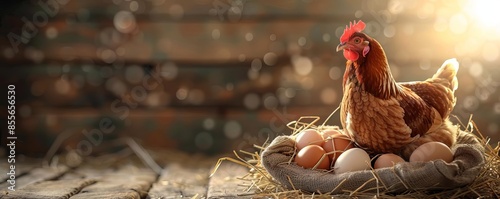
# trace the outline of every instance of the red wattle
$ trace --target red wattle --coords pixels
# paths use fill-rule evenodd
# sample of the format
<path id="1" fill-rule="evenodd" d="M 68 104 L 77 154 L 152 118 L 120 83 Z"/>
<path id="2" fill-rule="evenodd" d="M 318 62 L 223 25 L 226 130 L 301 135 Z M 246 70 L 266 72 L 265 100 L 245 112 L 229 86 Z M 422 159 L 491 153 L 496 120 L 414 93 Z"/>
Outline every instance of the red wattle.
<path id="1" fill-rule="evenodd" d="M 359 54 L 357 52 L 346 49 L 344 49 L 343 53 L 344 57 L 348 60 L 355 61 L 359 58 Z"/>

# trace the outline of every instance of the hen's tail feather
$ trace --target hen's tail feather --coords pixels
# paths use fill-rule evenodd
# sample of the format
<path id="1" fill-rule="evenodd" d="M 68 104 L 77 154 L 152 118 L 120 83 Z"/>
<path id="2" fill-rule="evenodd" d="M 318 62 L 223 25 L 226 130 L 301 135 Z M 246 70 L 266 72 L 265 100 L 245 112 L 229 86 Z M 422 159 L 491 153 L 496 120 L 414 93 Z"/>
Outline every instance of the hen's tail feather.
<path id="1" fill-rule="evenodd" d="M 446 60 L 436 73 L 434 74 L 433 78 L 439 78 L 447 80 L 450 84 L 450 90 L 451 88 L 453 92 L 454 91 L 458 88 L 458 81 L 456 75 L 458 71 L 459 67 L 459 64 L 455 57 L 451 59 Z"/>

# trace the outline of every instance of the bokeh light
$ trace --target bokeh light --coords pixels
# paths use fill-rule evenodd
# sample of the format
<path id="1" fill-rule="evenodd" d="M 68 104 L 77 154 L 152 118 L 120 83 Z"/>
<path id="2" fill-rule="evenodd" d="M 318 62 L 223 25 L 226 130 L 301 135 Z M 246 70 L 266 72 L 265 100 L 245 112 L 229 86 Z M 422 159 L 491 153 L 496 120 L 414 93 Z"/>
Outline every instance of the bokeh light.
<path id="1" fill-rule="evenodd" d="M 133 12 L 135 12 L 139 10 L 139 3 L 136 1 L 131 1 L 129 5 L 129 9 Z"/>
<path id="2" fill-rule="evenodd" d="M 268 65 L 268 66 L 272 66 L 276 64 L 277 62 L 278 55 L 277 57 L 276 53 L 270 52 L 268 53 L 266 53 L 263 58 L 264 63 Z"/>
<path id="3" fill-rule="evenodd" d="M 215 125 L 215 120 L 212 118 L 205 118 L 207 119 L 203 120 L 203 125 L 204 129 L 209 130 L 210 130 L 214 129 Z"/>
<path id="4" fill-rule="evenodd" d="M 176 78 L 178 74 L 178 68 L 176 64 L 172 62 L 165 62 L 167 63 L 163 63 L 161 66 L 160 72 L 161 76 L 167 80 L 172 80 Z"/>
<path id="5" fill-rule="evenodd" d="M 253 59 L 251 63 L 251 69 L 255 71 L 259 71 L 262 67 L 262 62 L 261 60 L 256 58 L 257 59 Z"/>
<path id="6" fill-rule="evenodd" d="M 216 40 L 220 38 L 221 34 L 219 29 L 214 29 L 213 31 L 212 29 L 212 34 L 211 34 L 213 39 Z"/>
<path id="7" fill-rule="evenodd" d="M 248 71 L 248 78 L 251 80 L 256 80 L 259 76 L 259 71 L 258 71 L 251 69 L 249 70 Z"/>
<path id="8" fill-rule="evenodd" d="M 470 112 L 474 112 L 478 108 L 480 104 L 478 99 L 474 96 L 466 96 L 463 100 L 463 107 Z"/>
<path id="9" fill-rule="evenodd" d="M 296 55 L 298 56 L 293 56 L 291 59 L 293 67 L 296 73 L 300 75 L 306 76 L 311 72 L 313 68 L 313 64 L 309 57 L 301 56 Z"/>
<path id="10" fill-rule="evenodd" d="M 252 41 L 253 39 L 253 34 L 251 33 L 246 33 L 245 38 L 246 41 Z"/>
<path id="11" fill-rule="evenodd" d="M 104 62 L 110 64 L 108 63 L 113 63 L 117 58 L 116 53 L 112 50 L 109 49 L 105 49 L 101 51 L 101 58 Z"/>
<path id="12" fill-rule="evenodd" d="M 230 120 L 225 123 L 223 131 L 225 136 L 230 139 L 235 139 L 241 136 L 242 132 L 242 127 L 238 122 L 234 120 Z"/>
<path id="13" fill-rule="evenodd" d="M 71 87 L 70 86 L 69 82 L 64 78 L 62 78 L 58 79 L 55 83 L 55 89 L 58 93 L 63 94 L 63 95 L 68 93 L 69 92 Z"/>
<path id="14" fill-rule="evenodd" d="M 305 46 L 307 41 L 305 37 L 300 37 L 298 40 L 298 45 L 301 46 Z"/>
<path id="15" fill-rule="evenodd" d="M 131 12 L 127 11 L 120 11 L 116 13 L 114 17 L 114 25 L 117 30 L 122 33 L 130 33 L 135 30 L 137 25 L 136 22 L 135 17 Z"/>
<path id="16" fill-rule="evenodd" d="M 240 62 L 244 62 L 246 59 L 246 55 L 244 54 L 240 54 L 239 56 L 238 54 L 238 59 Z"/>
<path id="17" fill-rule="evenodd" d="M 269 37 L 269 38 L 271 41 L 275 41 L 277 38 L 276 34 L 271 34 Z"/>
<path id="18" fill-rule="evenodd" d="M 195 145 L 198 149 L 204 150 L 207 150 L 211 148 L 213 146 L 214 140 L 213 136 L 210 133 L 206 132 L 201 132 L 195 136 L 195 141 L 194 139 Z"/>
<path id="19" fill-rule="evenodd" d="M 203 103 L 205 100 L 205 94 L 202 90 L 198 89 L 190 89 L 187 98 L 188 102 L 195 105 L 199 105 Z"/>
<path id="20" fill-rule="evenodd" d="M 388 27 L 387 25 L 384 29 L 384 35 L 389 38 L 394 37 L 396 33 L 396 28 L 394 26 L 390 25 Z"/>
<path id="21" fill-rule="evenodd" d="M 337 80 L 341 78 L 343 74 L 343 71 L 339 68 L 341 67 L 334 66 L 329 69 L 329 77 L 333 80 Z"/>
<path id="22" fill-rule="evenodd" d="M 268 93 L 263 96 L 263 104 L 266 109 L 272 109 L 276 108 L 279 104 L 279 101 L 274 94 Z"/>
<path id="23" fill-rule="evenodd" d="M 190 91 L 186 88 L 182 87 L 178 89 L 176 93 L 176 95 L 177 99 L 182 100 L 183 100 L 187 99 L 189 92 Z"/>
<path id="24" fill-rule="evenodd" d="M 105 84 L 105 88 L 111 92 L 112 92 L 117 96 L 121 96 L 126 92 L 127 88 L 126 84 L 122 81 L 119 79 L 115 77 L 111 77 L 113 78 L 108 79 Z"/>
<path id="25" fill-rule="evenodd" d="M 258 108 L 260 105 L 260 96 L 255 93 L 249 93 L 244 96 L 243 103 L 246 108 L 250 110 L 254 110 Z"/>
<path id="26" fill-rule="evenodd" d="M 45 32 L 46 37 L 50 39 L 53 39 L 57 37 L 58 36 L 58 32 L 56 28 L 54 27 L 48 27 Z"/>
<path id="27" fill-rule="evenodd" d="M 337 101 L 338 99 L 338 95 L 336 90 L 332 88 L 327 87 L 327 88 L 322 89 L 320 96 L 321 100 L 324 104 L 330 105 L 334 105 Z"/>

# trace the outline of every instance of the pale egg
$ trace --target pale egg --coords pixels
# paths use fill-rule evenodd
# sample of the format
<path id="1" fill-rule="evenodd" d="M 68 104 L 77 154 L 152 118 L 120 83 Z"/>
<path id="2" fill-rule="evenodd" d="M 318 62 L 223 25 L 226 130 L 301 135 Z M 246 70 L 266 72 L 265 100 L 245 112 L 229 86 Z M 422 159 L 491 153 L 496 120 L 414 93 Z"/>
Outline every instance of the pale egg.
<path id="1" fill-rule="evenodd" d="M 323 148 L 329 156 L 330 160 L 331 160 L 332 164 L 334 164 L 336 160 L 342 153 L 343 152 L 351 148 L 353 148 L 353 142 L 345 135 L 338 133 L 340 134 L 335 134 L 325 139 L 325 140 L 322 145 Z"/>
<path id="2" fill-rule="evenodd" d="M 298 150 L 299 150 L 309 145 L 316 145 L 321 146 L 321 145 L 323 142 L 323 138 L 319 132 L 313 129 L 307 129 L 300 132 L 296 135 L 296 146 Z"/>
<path id="3" fill-rule="evenodd" d="M 389 167 L 391 167 L 400 162 L 405 162 L 405 160 L 399 156 L 391 153 L 387 153 L 389 154 L 383 154 L 379 156 L 376 160 L 374 164 L 374 169 Z"/>
<path id="4" fill-rule="evenodd" d="M 370 159 L 370 158 L 367 152 L 362 149 L 358 148 L 352 148 L 347 150 L 340 155 L 336 161 L 334 165 L 334 169 L 335 173 L 342 173 L 354 171 L 366 170 L 371 168 Z"/>
<path id="5" fill-rule="evenodd" d="M 329 169 L 330 163 L 327 155 L 325 155 L 325 151 L 320 146 L 314 145 L 308 145 L 300 150 L 295 157 L 294 161 L 298 164 L 297 165 L 301 166 L 305 168 L 314 168 L 315 165 L 319 162 L 318 167 L 317 165 L 316 169 Z"/>
<path id="6" fill-rule="evenodd" d="M 423 144 L 414 150 L 414 151 L 411 155 L 409 161 L 412 162 L 426 162 L 441 159 L 448 163 L 452 161 L 453 159 L 453 154 L 451 150 L 448 146 L 443 143 L 439 142 L 428 142 L 424 144 Z"/>

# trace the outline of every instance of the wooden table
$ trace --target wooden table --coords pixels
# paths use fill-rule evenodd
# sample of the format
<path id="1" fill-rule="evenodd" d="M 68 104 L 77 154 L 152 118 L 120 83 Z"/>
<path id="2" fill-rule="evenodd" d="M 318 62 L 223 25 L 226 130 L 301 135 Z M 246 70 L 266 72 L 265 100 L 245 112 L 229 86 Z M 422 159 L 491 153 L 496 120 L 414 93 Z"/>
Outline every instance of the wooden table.
<path id="1" fill-rule="evenodd" d="M 82 198 L 86 199 L 99 198 L 236 198 L 250 198 L 253 193 L 246 191 L 247 187 L 240 186 L 241 182 L 236 178 L 242 176 L 248 172 L 248 168 L 231 162 L 224 162 L 213 176 L 209 177 L 212 170 L 218 158 L 214 157 L 209 158 L 199 155 L 192 155 L 175 152 L 157 152 L 152 153 L 154 157 L 163 167 L 159 174 L 141 162 L 133 153 L 104 155 L 99 157 L 87 158 L 80 164 L 70 167 L 60 162 L 65 161 L 63 157 L 59 160 L 44 166 L 40 159 L 20 160 L 16 162 L 16 175 L 15 191 L 9 190 L 10 184 L 6 181 L 9 176 L 5 175 L 9 170 L 9 165 L 6 160 L 0 163 L 1 182 L 0 187 L 0 198 Z"/>

